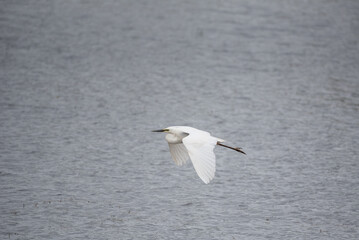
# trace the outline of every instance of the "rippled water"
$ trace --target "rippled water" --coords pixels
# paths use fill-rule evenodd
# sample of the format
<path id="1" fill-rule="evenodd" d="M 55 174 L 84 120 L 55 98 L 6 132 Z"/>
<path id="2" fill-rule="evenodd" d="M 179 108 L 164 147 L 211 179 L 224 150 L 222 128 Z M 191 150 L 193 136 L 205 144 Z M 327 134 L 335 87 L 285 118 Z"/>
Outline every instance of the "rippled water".
<path id="1" fill-rule="evenodd" d="M 359 239 L 359 69 L 359 1 L 194 1 L 2 1 L 0 11 L 0 79 L 0 238 L 5 239 Z M 207 186 L 198 178 L 191 164 L 179 168 L 172 161 L 163 135 L 149 131 L 172 125 L 187 125 L 206 130 L 246 150 L 247 157 L 226 149 L 216 148 L 217 170 L 215 179 Z"/>

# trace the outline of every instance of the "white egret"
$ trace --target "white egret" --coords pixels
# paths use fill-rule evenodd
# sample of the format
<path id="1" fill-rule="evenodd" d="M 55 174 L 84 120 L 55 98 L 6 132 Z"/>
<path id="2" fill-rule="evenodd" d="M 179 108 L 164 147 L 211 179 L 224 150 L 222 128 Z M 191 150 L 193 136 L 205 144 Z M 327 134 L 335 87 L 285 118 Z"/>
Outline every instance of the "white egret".
<path id="1" fill-rule="evenodd" d="M 240 148 L 236 148 L 232 147 L 222 144 L 224 140 L 210 135 L 208 132 L 204 131 L 194 128 L 186 126 L 172 126 L 159 130 L 155 130 L 152 132 L 166 132 L 167 134 L 165 137 L 169 145 L 169 149 L 172 157 L 175 163 L 180 166 L 182 165 L 190 158 L 193 164 L 194 168 L 198 175 L 204 183 L 208 184 L 214 177 L 215 173 L 215 158 L 214 149 L 215 145 L 217 145 L 231 149 L 241 153 L 245 154 Z"/>

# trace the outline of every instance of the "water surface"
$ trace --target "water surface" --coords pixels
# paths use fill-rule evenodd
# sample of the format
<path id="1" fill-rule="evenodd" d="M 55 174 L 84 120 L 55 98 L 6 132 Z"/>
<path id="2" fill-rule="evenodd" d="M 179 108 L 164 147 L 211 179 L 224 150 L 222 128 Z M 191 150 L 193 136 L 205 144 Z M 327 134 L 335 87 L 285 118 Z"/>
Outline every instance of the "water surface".
<path id="1" fill-rule="evenodd" d="M 261 1 L 252 1 L 7 1 L 1 1 L 0 80 L 0 234 L 3 239 L 359 239 L 359 233 L 359 82 L 358 77 L 359 1 Z M 199 179 L 190 163 L 180 169 L 172 161 L 163 135 L 149 131 L 172 125 L 187 125 L 210 131 L 214 135 L 227 140 L 233 145 L 243 147 L 247 156 L 225 149 L 216 148 L 217 162 L 216 178 L 207 186 Z"/>

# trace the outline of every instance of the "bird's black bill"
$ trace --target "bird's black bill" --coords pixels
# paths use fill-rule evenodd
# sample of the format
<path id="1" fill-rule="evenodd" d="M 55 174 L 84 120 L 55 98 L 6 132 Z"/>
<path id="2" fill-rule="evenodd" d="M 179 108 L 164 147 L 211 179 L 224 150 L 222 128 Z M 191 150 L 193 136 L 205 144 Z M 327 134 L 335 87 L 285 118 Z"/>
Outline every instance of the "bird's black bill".
<path id="1" fill-rule="evenodd" d="M 151 132 L 164 132 L 166 130 L 162 129 L 160 130 L 154 130 Z"/>

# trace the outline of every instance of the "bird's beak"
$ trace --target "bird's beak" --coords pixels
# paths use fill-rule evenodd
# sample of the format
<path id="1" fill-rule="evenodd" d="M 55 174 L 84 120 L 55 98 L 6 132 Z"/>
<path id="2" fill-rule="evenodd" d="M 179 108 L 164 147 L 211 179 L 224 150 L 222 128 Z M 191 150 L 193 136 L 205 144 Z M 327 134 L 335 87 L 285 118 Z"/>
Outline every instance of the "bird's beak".
<path id="1" fill-rule="evenodd" d="M 161 129 L 159 130 L 154 130 L 151 132 L 165 132 L 165 129 Z"/>

